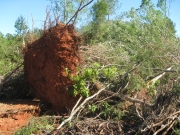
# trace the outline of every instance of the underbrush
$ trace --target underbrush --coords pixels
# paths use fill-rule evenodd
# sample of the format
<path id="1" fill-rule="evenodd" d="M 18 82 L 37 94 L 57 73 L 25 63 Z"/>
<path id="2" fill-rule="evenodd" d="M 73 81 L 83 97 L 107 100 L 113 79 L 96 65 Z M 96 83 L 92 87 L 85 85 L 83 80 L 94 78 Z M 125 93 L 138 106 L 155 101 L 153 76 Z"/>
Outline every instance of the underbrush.
<path id="1" fill-rule="evenodd" d="M 1 53 L 0 58 L 0 75 L 4 75 L 3 76 L 10 72 L 18 66 L 23 62 L 23 58 L 21 52 L 21 41 L 19 37 L 18 37 L 11 39 L 7 39 L 3 37 L 1 37 L 0 40 L 0 55 Z M 1 41 L 4 40 L 3 42 Z"/>
<path id="2" fill-rule="evenodd" d="M 2 85 L 0 89 L 0 98 L 3 99 L 9 100 L 18 99 L 23 99 L 32 98 L 33 96 L 33 94 L 32 94 L 30 86 L 29 86 L 27 81 L 25 77 L 23 71 L 22 73 L 22 69 L 18 69 L 17 71 L 12 74 L 11 74 L 12 72 L 6 75 L 2 81 L 2 82 L 1 86 Z"/>
<path id="3" fill-rule="evenodd" d="M 33 117 L 34 118 L 31 118 L 27 126 L 21 129 L 14 134 L 17 135 L 25 135 L 40 134 L 45 134 L 53 130 L 55 128 L 53 126 L 54 122 L 53 124 L 54 120 L 52 116 L 52 118 L 41 117 L 37 118 Z"/>

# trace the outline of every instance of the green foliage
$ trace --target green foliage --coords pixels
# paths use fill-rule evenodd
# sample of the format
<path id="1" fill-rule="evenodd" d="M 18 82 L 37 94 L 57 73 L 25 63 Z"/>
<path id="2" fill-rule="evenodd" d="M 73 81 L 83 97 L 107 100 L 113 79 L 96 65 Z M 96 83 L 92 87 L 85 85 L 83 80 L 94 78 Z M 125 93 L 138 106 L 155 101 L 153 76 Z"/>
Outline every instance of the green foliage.
<path id="1" fill-rule="evenodd" d="M 180 130 L 179 129 L 175 129 L 174 132 L 176 135 L 180 135 Z"/>
<path id="2" fill-rule="evenodd" d="M 166 26 L 172 34 L 175 34 L 176 33 L 175 26 L 175 25 L 171 19 L 167 17 L 165 17 L 164 21 L 166 24 Z"/>
<path id="3" fill-rule="evenodd" d="M 106 101 L 102 103 L 102 109 L 101 107 L 102 111 L 101 109 L 101 115 L 104 119 L 111 118 L 117 118 L 118 120 L 122 118 L 123 114 L 121 110 L 114 106 L 109 105 Z"/>
<path id="4" fill-rule="evenodd" d="M 84 96 L 88 97 L 89 95 L 89 89 L 87 88 L 86 81 L 83 77 L 79 76 L 76 76 L 72 78 L 71 79 L 76 82 L 75 83 L 73 86 L 73 88 L 74 88 L 72 92 L 74 93 L 71 93 L 75 96 L 79 94 L 82 96 Z"/>
<path id="5" fill-rule="evenodd" d="M 14 39 L 15 39 L 13 35 L 9 33 L 8 32 L 5 36 L 8 41 L 10 41 Z"/>
<path id="6" fill-rule="evenodd" d="M 93 114 L 97 109 L 98 108 L 97 105 L 91 104 L 93 105 L 88 105 L 88 108 Z"/>
<path id="7" fill-rule="evenodd" d="M 22 15 L 18 17 L 16 21 L 14 26 L 16 29 L 17 34 L 20 35 L 24 34 L 25 32 L 28 28 L 27 24 L 26 23 L 25 19 Z"/>
<path id="8" fill-rule="evenodd" d="M 123 114 L 123 113 L 119 107 L 118 106 L 120 105 L 116 104 L 118 105 L 111 105 L 106 101 L 102 101 L 101 103 L 97 105 L 98 104 L 93 104 L 93 103 L 88 105 L 88 110 L 90 111 L 91 115 L 95 115 L 99 114 L 100 117 L 104 119 L 113 119 L 120 120 L 122 118 Z"/>
<path id="9" fill-rule="evenodd" d="M 0 34 L 0 55 L 1 53 L 0 58 L 0 75 L 3 75 L 7 73 L 17 66 L 17 65 L 19 65 L 17 64 L 22 62 L 22 58 L 20 50 L 20 46 L 21 40 L 18 36 L 15 36 L 11 34 L 7 34 L 4 38 L 4 36 L 1 32 Z"/>
<path id="10" fill-rule="evenodd" d="M 23 62 L 21 53 L 22 35 L 22 33 L 23 35 L 26 29 L 27 31 L 27 26 L 25 20 L 26 19 L 22 16 L 20 16 L 16 21 L 14 26 L 18 35 L 13 35 L 9 33 L 8 33 L 4 36 L 1 32 L 0 35 L 0 68 L 0 75 L 4 75 L 9 72 L 13 70 L 15 67 Z"/>
<path id="11" fill-rule="evenodd" d="M 178 120 L 175 124 L 175 126 L 173 126 L 173 134 L 178 135 L 180 135 L 180 128 L 179 130 L 180 121 Z"/>
<path id="12" fill-rule="evenodd" d="M 74 91 L 70 91 L 70 95 L 71 94 L 75 96 L 79 94 L 82 96 L 88 97 L 90 93 L 89 90 L 89 85 L 97 81 L 101 78 L 105 78 L 104 79 L 109 81 L 113 79 L 118 73 L 117 68 L 112 66 L 108 67 L 104 67 L 100 66 L 100 64 L 96 62 L 90 67 L 86 67 L 80 71 L 80 74 L 73 76 L 69 74 L 68 69 L 65 69 L 66 74 L 69 76 L 72 81 L 74 81 L 73 90 Z"/>
<path id="13" fill-rule="evenodd" d="M 41 36 L 38 29 L 36 27 L 33 33 L 26 30 L 28 29 L 27 25 L 25 21 L 25 19 L 22 15 L 20 16 L 19 16 L 15 23 L 14 28 L 15 26 L 17 34 L 13 35 L 9 33 L 8 32 L 5 36 L 0 32 L 0 68 L 0 75 L 4 75 L 11 71 L 16 67 L 23 62 L 22 51 L 22 38 L 27 42 L 29 43 L 29 41 L 31 42 L 40 37 Z M 32 40 L 32 35 L 34 36 L 34 40 Z M 25 34 L 26 32 L 26 36 Z"/>
<path id="14" fill-rule="evenodd" d="M 129 81 L 130 83 L 128 87 L 129 90 L 133 90 L 138 91 L 142 89 L 145 85 L 145 81 L 143 81 L 143 80 L 138 74 L 134 73 L 133 73 L 129 75 Z"/>
<path id="15" fill-rule="evenodd" d="M 101 24 L 106 22 L 107 18 L 108 15 L 108 19 L 109 21 L 109 17 L 114 11 L 115 6 L 116 8 L 116 4 L 119 2 L 116 0 L 100 0 L 96 2 L 95 2 L 93 6 L 92 5 L 91 13 L 93 21 L 91 22 L 90 27 L 90 31 L 92 32 L 88 33 L 88 37 L 89 35 L 91 40 L 97 38 L 95 37 L 99 35 L 107 29 L 101 25 Z"/>
<path id="16" fill-rule="evenodd" d="M 179 48 L 180 41 L 176 37 L 175 32 L 175 26 L 173 22 L 168 17 L 161 8 L 155 7 L 150 0 L 143 0 L 140 8 L 136 10 L 133 8 L 129 11 L 123 14 L 122 18 L 111 21 L 100 22 L 96 29 L 92 24 L 83 28 L 86 30 L 85 39 L 86 43 L 93 45 L 91 48 L 96 48 L 97 50 L 101 50 L 102 54 L 97 53 L 92 54 L 100 58 L 104 58 L 105 60 L 100 59 L 96 60 L 103 65 L 110 64 L 116 64 L 115 68 L 117 68 L 119 73 L 122 75 L 129 71 L 136 65 L 135 68 L 138 72 L 138 73 L 131 72 L 126 75 L 129 82 L 128 89 L 131 90 L 139 90 L 144 87 L 148 81 L 147 78 L 150 76 L 154 76 L 160 73 L 157 69 L 166 69 L 170 66 L 179 64 L 174 56 L 178 56 Z M 149 87 L 149 91 L 153 96 L 155 93 L 158 85 L 150 85 Z M 113 70 L 110 71 L 108 68 L 104 68 L 102 73 L 106 78 L 111 77 L 105 74 L 109 72 L 113 72 Z M 120 70 L 117 65 L 123 65 Z M 174 69 L 179 70 L 178 66 L 175 66 Z M 161 81 L 161 85 L 165 84 L 165 81 Z M 93 46 L 95 44 L 96 47 Z"/>
<path id="17" fill-rule="evenodd" d="M 53 10 L 56 15 L 56 16 L 60 16 L 61 14 L 62 18 L 63 19 L 59 20 L 65 23 L 67 22 L 69 17 L 72 16 L 72 11 L 74 10 L 73 7 L 73 2 L 70 2 L 67 0 L 68 1 L 64 0 L 59 0 L 61 1 L 57 0 L 50 0 L 51 4 Z"/>
<path id="18" fill-rule="evenodd" d="M 92 13 L 94 22 L 99 23 L 101 23 L 105 21 L 106 20 L 106 16 L 109 12 L 108 8 L 108 4 L 106 0 L 99 0 L 101 1 L 97 1 L 96 4 L 95 2 L 92 8 L 92 12 L 91 10 Z"/>
<path id="19" fill-rule="evenodd" d="M 156 86 L 155 83 L 151 83 L 151 84 L 147 86 L 148 93 L 153 97 L 154 96 L 156 96 L 157 92 Z"/>
<path id="20" fill-rule="evenodd" d="M 55 20 L 60 22 L 67 23 L 71 17 L 75 14 L 78 9 L 81 2 L 81 0 L 49 0 L 51 3 L 51 7 L 53 11 L 53 14 L 57 17 L 53 19 L 55 19 Z M 87 4 L 85 3 L 90 1 L 84 0 L 83 0 L 82 3 L 82 5 Z M 82 14 L 82 12 L 86 12 L 86 8 L 84 8 L 83 11 L 78 13 L 78 14 Z M 77 18 L 80 19 L 80 17 Z"/>
<path id="21" fill-rule="evenodd" d="M 103 102 L 102 106 L 106 109 L 110 107 L 110 106 L 107 102 Z"/>
<path id="22" fill-rule="evenodd" d="M 84 80 L 85 79 L 95 82 L 98 76 L 99 72 L 98 73 L 98 68 L 96 67 L 92 67 L 94 68 L 87 68 L 82 72 L 82 76 Z"/>
<path id="23" fill-rule="evenodd" d="M 140 7 L 146 6 L 149 5 L 149 2 L 150 4 L 151 0 L 142 0 L 141 3 Z"/>
<path id="24" fill-rule="evenodd" d="M 26 135 L 37 134 L 41 134 L 45 132 L 47 133 L 53 130 L 54 129 L 53 125 L 53 121 L 52 119 L 48 120 L 46 118 L 42 117 L 38 118 L 32 118 L 29 122 L 27 126 L 19 130 L 14 134 L 17 135 Z"/>
<path id="25" fill-rule="evenodd" d="M 113 67 L 115 66 L 111 67 L 103 68 L 102 71 L 103 76 L 107 78 L 108 79 L 113 79 L 113 78 L 117 73 L 117 67 Z"/>
<path id="26" fill-rule="evenodd" d="M 109 17 L 111 14 L 115 14 L 117 9 L 120 8 L 120 2 L 119 4 L 118 0 L 106 0 L 107 4 L 108 2 L 108 21 L 110 18 Z"/>

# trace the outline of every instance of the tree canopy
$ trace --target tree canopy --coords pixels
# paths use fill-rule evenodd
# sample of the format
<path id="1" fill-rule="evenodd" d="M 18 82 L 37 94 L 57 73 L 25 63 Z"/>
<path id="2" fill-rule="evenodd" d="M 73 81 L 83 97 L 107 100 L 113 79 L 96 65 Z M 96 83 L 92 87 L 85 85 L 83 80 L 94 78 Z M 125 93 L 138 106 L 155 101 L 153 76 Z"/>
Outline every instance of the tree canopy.
<path id="1" fill-rule="evenodd" d="M 26 23 L 25 19 L 21 14 L 17 19 L 14 26 L 16 29 L 17 34 L 20 35 L 24 34 L 24 33 L 28 28 L 27 24 Z"/>

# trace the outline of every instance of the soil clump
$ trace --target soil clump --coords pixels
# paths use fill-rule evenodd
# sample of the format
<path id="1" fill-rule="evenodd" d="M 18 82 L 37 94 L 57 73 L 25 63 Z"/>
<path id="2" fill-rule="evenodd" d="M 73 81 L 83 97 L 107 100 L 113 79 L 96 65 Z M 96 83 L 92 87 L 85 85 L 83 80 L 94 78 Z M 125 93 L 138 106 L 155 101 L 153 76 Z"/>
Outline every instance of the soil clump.
<path id="1" fill-rule="evenodd" d="M 54 108 L 61 114 L 66 114 L 75 104 L 78 98 L 72 96 L 67 92 L 67 88 L 71 88 L 73 83 L 70 79 L 65 70 L 66 68 L 69 72 L 69 74 L 74 75 L 76 74 L 76 69 L 78 66 L 80 61 L 78 51 L 78 47 L 80 42 L 80 38 L 75 30 L 73 25 L 67 25 L 59 23 L 55 26 L 50 28 L 46 31 L 44 33 L 42 37 L 31 44 L 28 45 L 25 51 L 24 60 L 24 67 L 25 75 L 33 89 L 33 93 L 34 93 L 36 97 L 44 101 L 51 103 Z"/>

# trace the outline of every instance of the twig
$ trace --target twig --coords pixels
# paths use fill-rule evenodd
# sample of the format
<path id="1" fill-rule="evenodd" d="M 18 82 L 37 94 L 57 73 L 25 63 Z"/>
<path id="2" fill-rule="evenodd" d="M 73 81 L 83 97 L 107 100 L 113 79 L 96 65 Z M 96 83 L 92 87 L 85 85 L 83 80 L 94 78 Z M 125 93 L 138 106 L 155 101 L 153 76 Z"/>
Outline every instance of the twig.
<path id="1" fill-rule="evenodd" d="M 174 122 L 172 122 L 171 120 L 171 122 L 166 124 L 167 125 L 162 125 L 161 128 L 156 131 L 153 135 L 156 135 L 160 132 Z"/>
<path id="2" fill-rule="evenodd" d="M 74 24 L 78 15 L 78 13 L 80 10 L 80 8 L 84 0 L 81 0 L 79 7 L 75 15 L 73 23 Z"/>
<path id="3" fill-rule="evenodd" d="M 55 18 L 56 24 L 57 25 L 59 21 L 59 17 L 55 12 L 54 10 L 53 13 Z"/>
<path id="4" fill-rule="evenodd" d="M 79 107 L 78 107 L 72 112 L 71 113 L 69 117 L 70 118 L 65 119 L 58 127 L 57 129 L 59 129 L 66 123 L 71 120 L 76 113 L 82 108 L 84 108 L 84 105 L 90 100 L 96 96 L 104 90 L 105 90 L 107 86 L 108 88 L 110 84 L 105 87 L 99 90 L 98 92 L 91 96 L 87 98 L 81 103 Z"/>
<path id="5" fill-rule="evenodd" d="M 141 130 L 141 132 L 145 132 L 150 129 L 161 125 L 164 124 L 162 123 L 169 120 L 167 119 L 171 119 L 173 120 L 178 117 L 176 116 L 172 118 L 172 116 L 177 115 L 179 112 L 180 114 L 180 111 L 178 111 L 174 113 L 170 116 L 165 119 L 164 119 L 159 122 L 155 124 L 151 124 L 151 126 L 147 126 L 145 129 Z M 166 131 L 168 132 L 170 128 L 171 127 L 172 127 L 175 121 L 174 121 Z M 169 123 L 168 124 L 169 126 Z M 156 132 L 157 132 L 157 131 L 156 130 Z"/>
<path id="6" fill-rule="evenodd" d="M 72 135 L 75 135 L 70 131 L 68 132 Z"/>
<path id="7" fill-rule="evenodd" d="M 156 70 L 166 72 L 178 72 L 175 70 L 171 70 L 165 69 L 155 68 L 151 68 L 152 70 Z M 149 68 L 144 68 L 147 69 Z"/>
<path id="8" fill-rule="evenodd" d="M 108 94 L 108 97 L 105 98 L 101 100 L 97 101 L 97 103 L 101 103 L 101 102 L 106 100 L 119 94 L 120 90 L 122 90 L 120 87 L 119 90 L 116 92 L 115 92 L 108 90 L 106 90 L 102 91 L 106 94 Z M 122 89 L 124 89 L 128 86 L 129 82 L 128 82 L 124 88 Z M 101 94 L 102 94 L 102 93 L 101 92 Z"/>
<path id="9" fill-rule="evenodd" d="M 161 135 L 166 135 L 167 133 L 172 127 L 176 121 L 174 120 L 167 130 Z"/>
<path id="10" fill-rule="evenodd" d="M 79 129 L 82 133 L 83 130 L 78 126 L 80 125 L 76 124 L 77 129 Z"/>
<path id="11" fill-rule="evenodd" d="M 180 113 L 180 111 L 178 111 L 174 113 L 169 117 L 171 117 L 179 113 Z"/>
<path id="12" fill-rule="evenodd" d="M 152 104 L 144 103 L 145 102 L 134 98 L 132 98 L 127 96 L 123 96 L 125 97 L 122 97 L 122 99 L 128 100 L 128 101 L 137 103 L 142 104 L 144 104 L 148 106 L 148 107 L 152 107 L 153 105 Z"/>
<path id="13" fill-rule="evenodd" d="M 139 118 L 143 119 L 144 122 L 145 120 L 141 115 L 137 108 L 136 104 L 134 103 L 135 108 L 137 115 L 138 113 Z"/>
<path id="14" fill-rule="evenodd" d="M 72 113 L 79 103 L 81 101 L 82 97 L 83 96 L 81 96 L 73 108 L 71 112 Z"/>
<path id="15" fill-rule="evenodd" d="M 81 112 L 83 108 L 81 108 L 78 113 L 76 119 L 78 119 Z"/>
<path id="16" fill-rule="evenodd" d="M 34 39 L 34 19 L 32 14 L 31 13 L 32 21 L 32 30 L 31 39 L 31 43 Z"/>
<path id="17" fill-rule="evenodd" d="M 70 116 L 44 116 L 42 117 L 49 118 L 53 118 L 57 119 L 68 118 Z"/>
<path id="18" fill-rule="evenodd" d="M 92 119 L 94 119 L 98 118 L 102 113 L 103 112 L 100 113 L 96 116 Z"/>
<path id="19" fill-rule="evenodd" d="M 23 67 L 23 63 L 19 63 L 21 64 L 19 65 L 9 74 L 4 77 L 3 84 L 16 72 L 19 68 L 21 68 L 22 65 Z"/>
<path id="20" fill-rule="evenodd" d="M 92 0 L 83 6 L 81 7 L 83 0 L 81 0 L 81 1 L 80 5 L 78 9 L 71 19 L 66 23 L 66 27 L 71 21 L 75 16 L 75 19 L 76 19 L 78 12 L 88 5 L 92 2 L 94 1 Z M 75 21 L 72 23 L 74 24 Z"/>
<path id="21" fill-rule="evenodd" d="M 154 83 L 158 80 L 163 76 L 165 75 L 167 71 L 170 71 L 172 67 L 169 67 L 166 71 L 159 75 L 154 78 L 147 83 L 147 87 L 148 86 L 153 83 Z"/>
<path id="22" fill-rule="evenodd" d="M 46 24 L 48 19 L 49 19 L 50 10 L 49 12 L 48 8 L 47 6 L 46 11 L 46 18 L 44 22 L 44 30 L 45 32 L 47 28 L 47 24 Z"/>
<path id="23" fill-rule="evenodd" d="M 118 123 L 118 128 L 121 133 L 122 129 L 119 123 L 119 120 Z"/>
<path id="24" fill-rule="evenodd" d="M 113 94 L 101 100 L 97 101 L 97 103 L 102 102 L 106 100 L 119 94 L 119 92 L 121 89 L 118 90 L 118 91 L 114 93 L 114 92 L 111 93 Z M 109 94 L 111 91 L 108 93 Z M 108 92 L 108 91 L 107 90 L 107 92 Z"/>

